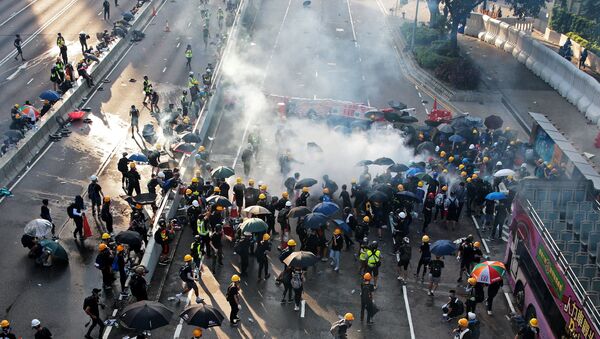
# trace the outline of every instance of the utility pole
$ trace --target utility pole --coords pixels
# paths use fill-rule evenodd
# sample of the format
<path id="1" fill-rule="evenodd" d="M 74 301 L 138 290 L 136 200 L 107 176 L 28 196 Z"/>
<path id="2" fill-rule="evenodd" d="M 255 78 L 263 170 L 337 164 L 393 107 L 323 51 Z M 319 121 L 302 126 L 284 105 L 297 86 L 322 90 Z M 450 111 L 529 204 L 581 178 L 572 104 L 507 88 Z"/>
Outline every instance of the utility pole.
<path id="1" fill-rule="evenodd" d="M 420 0 L 417 0 L 416 4 L 415 15 L 412 33 L 410 48 L 411 53 L 412 52 L 414 48 L 415 37 L 417 25 L 418 16 L 419 6 Z"/>

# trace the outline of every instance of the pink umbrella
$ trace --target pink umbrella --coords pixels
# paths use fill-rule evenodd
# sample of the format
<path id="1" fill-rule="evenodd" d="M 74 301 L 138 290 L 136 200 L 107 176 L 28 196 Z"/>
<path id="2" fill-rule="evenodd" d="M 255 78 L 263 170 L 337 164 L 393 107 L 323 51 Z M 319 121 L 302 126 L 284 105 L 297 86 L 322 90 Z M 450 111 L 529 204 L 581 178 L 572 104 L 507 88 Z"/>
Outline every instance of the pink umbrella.
<path id="1" fill-rule="evenodd" d="M 80 110 L 76 110 L 78 111 L 73 111 L 69 113 L 68 112 L 68 117 L 72 120 L 79 120 L 83 118 L 85 114 L 85 112 Z"/>

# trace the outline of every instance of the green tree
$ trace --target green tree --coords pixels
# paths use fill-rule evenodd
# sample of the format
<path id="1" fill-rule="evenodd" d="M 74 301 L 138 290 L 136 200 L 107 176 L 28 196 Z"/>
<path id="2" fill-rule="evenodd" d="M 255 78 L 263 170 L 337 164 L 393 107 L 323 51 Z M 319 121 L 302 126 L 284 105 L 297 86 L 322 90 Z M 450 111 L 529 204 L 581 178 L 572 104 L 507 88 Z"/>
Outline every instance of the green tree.
<path id="1" fill-rule="evenodd" d="M 527 17 L 536 17 L 539 13 L 542 7 L 545 6 L 545 0 L 507 0 L 506 2 L 510 5 L 514 15 L 520 18 Z"/>
<path id="2" fill-rule="evenodd" d="M 597 21 L 600 17 L 600 1 L 596 0 L 583 0 L 582 4 L 581 9 L 582 14 L 591 20 L 593 20 Z"/>

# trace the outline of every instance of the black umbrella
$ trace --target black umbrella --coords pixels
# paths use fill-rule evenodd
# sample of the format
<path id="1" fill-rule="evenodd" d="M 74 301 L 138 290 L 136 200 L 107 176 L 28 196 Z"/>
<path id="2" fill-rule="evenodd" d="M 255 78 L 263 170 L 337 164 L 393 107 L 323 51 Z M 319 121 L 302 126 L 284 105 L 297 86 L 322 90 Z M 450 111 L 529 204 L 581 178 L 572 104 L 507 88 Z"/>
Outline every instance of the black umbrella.
<path id="1" fill-rule="evenodd" d="M 501 128 L 503 124 L 503 122 L 502 118 L 496 115 L 490 115 L 485 119 L 484 124 L 486 127 L 493 130 Z"/>
<path id="2" fill-rule="evenodd" d="M 118 243 L 124 244 L 128 245 L 133 248 L 137 248 L 141 247 L 142 239 L 141 235 L 137 232 L 133 231 L 121 231 L 120 233 L 116 235 L 115 240 Z"/>
<path id="3" fill-rule="evenodd" d="M 417 153 L 422 153 L 426 151 L 430 153 L 435 153 L 435 145 L 433 142 L 429 141 L 426 141 L 421 143 L 416 147 Z"/>
<path id="4" fill-rule="evenodd" d="M 318 152 L 322 153 L 323 151 L 322 149 L 317 143 L 313 142 L 308 142 L 307 145 L 307 150 L 309 151 Z"/>
<path id="5" fill-rule="evenodd" d="M 186 309 L 178 316 L 181 318 L 189 325 L 197 326 L 206 329 L 211 327 L 220 326 L 225 317 L 220 311 L 213 307 L 208 305 L 202 304 L 196 304 L 185 308 Z"/>
<path id="6" fill-rule="evenodd" d="M 298 252 L 294 252 L 287 257 L 284 261 L 285 264 L 291 267 L 300 267 L 304 268 L 307 267 L 312 266 L 317 263 L 318 259 L 313 253 L 305 251 L 300 251 Z"/>
<path id="7" fill-rule="evenodd" d="M 325 215 L 321 213 L 315 212 L 316 213 L 311 213 L 306 215 L 302 224 L 303 227 L 310 229 L 318 229 L 325 226 L 328 219 L 329 218 Z"/>
<path id="8" fill-rule="evenodd" d="M 392 122 L 392 123 L 396 122 L 400 122 L 401 124 L 402 120 L 400 120 L 404 117 L 406 112 L 399 112 L 392 111 L 388 112 L 384 112 L 384 117 L 388 122 Z"/>
<path id="9" fill-rule="evenodd" d="M 381 192 L 385 193 L 388 197 L 392 197 L 395 191 L 394 189 L 391 185 L 385 184 L 379 184 L 374 187 L 375 190 Z"/>
<path id="10" fill-rule="evenodd" d="M 419 121 L 418 120 L 416 117 L 412 116 L 403 116 L 399 118 L 398 118 L 397 122 L 403 123 L 407 123 L 407 124 L 411 123 L 415 123 Z"/>
<path id="11" fill-rule="evenodd" d="M 433 127 L 428 124 L 424 124 L 426 125 L 420 125 L 416 127 L 416 131 L 417 130 L 421 132 L 426 132 L 430 131 L 435 127 Z"/>
<path id="12" fill-rule="evenodd" d="M 168 325 L 174 311 L 172 311 L 162 304 L 157 302 L 144 300 L 129 305 L 125 307 L 119 316 L 119 320 L 125 327 L 138 330 L 151 330 Z"/>
<path id="13" fill-rule="evenodd" d="M 409 167 L 403 164 L 395 164 L 388 167 L 388 170 L 396 173 L 408 171 Z"/>
<path id="14" fill-rule="evenodd" d="M 423 126 L 426 126 L 431 129 L 431 128 L 436 127 L 442 124 L 443 122 L 444 121 L 430 120 L 425 120 L 425 125 Z"/>
<path id="15" fill-rule="evenodd" d="M 312 211 L 308 208 L 304 206 L 301 206 L 290 209 L 288 216 L 290 218 L 296 218 L 303 217 L 307 215 L 312 213 Z"/>
<path id="16" fill-rule="evenodd" d="M 409 191 L 402 191 L 395 194 L 401 199 L 410 200 L 411 200 L 415 202 L 419 202 L 419 198 L 413 193 Z"/>
<path id="17" fill-rule="evenodd" d="M 202 140 L 199 135 L 193 132 L 188 132 L 190 133 L 187 133 L 182 136 L 182 140 L 187 143 L 200 143 Z"/>
<path id="18" fill-rule="evenodd" d="M 380 111 L 376 110 L 372 110 L 364 113 L 365 117 L 372 120 L 376 119 L 380 119 L 384 117 L 384 113 Z"/>
<path id="19" fill-rule="evenodd" d="M 226 198 L 222 196 L 218 195 L 212 195 L 206 199 L 208 203 L 214 204 L 216 206 L 220 206 L 225 208 L 233 206 L 232 205 L 232 203 Z"/>
<path id="20" fill-rule="evenodd" d="M 386 157 L 382 157 L 373 161 L 373 164 L 378 165 L 393 165 L 394 163 L 395 162 L 391 159 Z"/>
<path id="21" fill-rule="evenodd" d="M 438 126 L 437 127 L 438 131 L 442 133 L 451 134 L 454 132 L 454 129 L 448 124 L 445 123 Z"/>
<path id="22" fill-rule="evenodd" d="M 386 202 L 389 198 L 386 194 L 380 191 L 375 191 L 368 196 L 368 199 L 373 202 L 376 202 L 381 203 Z"/>
<path id="23" fill-rule="evenodd" d="M 296 182 L 295 188 L 297 189 L 301 189 L 305 187 L 310 187 L 316 184 L 317 184 L 317 180 L 316 180 L 312 178 L 305 178 Z"/>
<path id="24" fill-rule="evenodd" d="M 183 153 L 186 154 L 190 154 L 196 150 L 196 146 L 193 145 L 189 143 L 182 142 L 175 145 L 172 149 L 173 152 Z"/>
<path id="25" fill-rule="evenodd" d="M 13 142 L 15 142 L 21 140 L 24 136 L 24 135 L 21 131 L 17 130 L 8 130 L 3 134 Z"/>
<path id="26" fill-rule="evenodd" d="M 292 177 L 288 177 L 284 182 L 284 187 L 285 187 L 290 190 L 293 190 L 295 186 L 296 182 L 296 179 Z"/>
<path id="27" fill-rule="evenodd" d="M 392 100 L 387 103 L 392 107 L 392 108 L 398 110 L 402 110 L 407 108 L 407 105 L 401 102 Z"/>
<path id="28" fill-rule="evenodd" d="M 358 162 L 357 162 L 355 166 L 358 167 L 366 166 L 374 164 L 373 163 L 373 161 L 369 160 L 362 160 Z"/>

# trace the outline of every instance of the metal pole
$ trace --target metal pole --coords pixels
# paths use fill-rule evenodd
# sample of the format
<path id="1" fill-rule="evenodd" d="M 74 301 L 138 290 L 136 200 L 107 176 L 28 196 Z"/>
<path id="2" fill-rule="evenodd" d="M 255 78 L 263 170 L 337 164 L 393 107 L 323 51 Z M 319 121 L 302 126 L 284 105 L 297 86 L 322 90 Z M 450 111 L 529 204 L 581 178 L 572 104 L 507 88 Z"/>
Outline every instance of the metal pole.
<path id="1" fill-rule="evenodd" d="M 417 24 L 418 15 L 419 7 L 420 0 L 417 0 L 416 5 L 415 13 L 415 17 L 413 27 L 412 35 L 411 39 L 410 50 L 413 51 Z"/>

